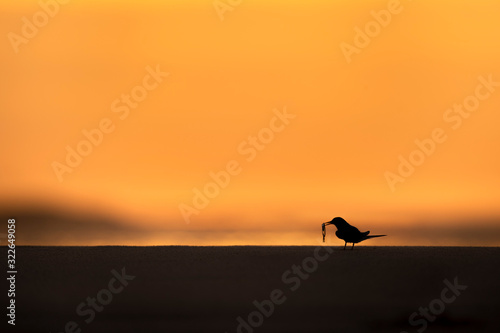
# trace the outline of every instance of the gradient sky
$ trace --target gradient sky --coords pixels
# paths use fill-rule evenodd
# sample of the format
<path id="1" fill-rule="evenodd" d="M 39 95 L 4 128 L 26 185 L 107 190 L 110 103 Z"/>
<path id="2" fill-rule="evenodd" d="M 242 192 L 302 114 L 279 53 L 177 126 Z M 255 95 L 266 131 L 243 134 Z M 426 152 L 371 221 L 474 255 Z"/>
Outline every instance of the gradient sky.
<path id="1" fill-rule="evenodd" d="M 43 9 L 37 1 L 26 0 L 0 4 L 0 58 L 1 201 L 8 205 L 39 203 L 67 209 L 111 214 L 125 225 L 187 232 L 194 230 L 218 231 L 239 230 L 252 233 L 252 237 L 236 242 L 258 244 L 263 234 L 280 230 L 294 231 L 295 237 L 278 243 L 312 243 L 311 237 L 301 241 L 301 233 L 318 232 L 321 223 L 339 215 L 361 229 L 383 234 L 384 229 L 424 224 L 443 228 L 472 223 L 482 226 L 498 225 L 500 220 L 500 86 L 484 86 L 484 80 L 500 81 L 500 3 L 496 1 L 400 1 L 399 6 L 389 1 L 245 1 L 220 14 L 211 0 L 161 1 L 72 1 L 62 6 L 34 36 L 13 47 L 13 36 L 23 36 L 24 16 L 30 21 Z M 53 168 L 54 162 L 66 164 L 67 146 L 75 149 L 85 137 L 81 131 L 96 129 L 105 118 L 114 126 L 71 173 L 64 173 L 61 182 Z M 239 164 L 239 173 L 230 177 L 230 182 L 186 223 L 178 205 L 193 205 L 195 189 L 203 190 L 212 180 L 209 173 L 223 171 L 231 160 Z M 444 138 L 412 173 L 390 188 L 386 172 L 397 174 L 401 158 L 420 157 L 415 140 L 430 140 L 436 127 Z M 170 73 L 123 119 L 121 96 L 129 93 L 148 76 L 148 68 Z M 270 121 L 284 109 L 294 117 L 248 161 L 249 137 L 269 134 Z M 461 116 L 453 110 L 454 106 L 473 101 L 478 92 L 482 97 L 476 109 Z M 387 19 L 388 7 L 394 11 L 385 27 L 375 23 L 375 15 Z M 347 58 L 341 45 L 361 46 Z M 357 31 L 375 27 L 364 41 Z M 396 239 L 388 239 L 376 244 L 400 244 Z M 168 241 L 181 244 L 183 235 Z"/>

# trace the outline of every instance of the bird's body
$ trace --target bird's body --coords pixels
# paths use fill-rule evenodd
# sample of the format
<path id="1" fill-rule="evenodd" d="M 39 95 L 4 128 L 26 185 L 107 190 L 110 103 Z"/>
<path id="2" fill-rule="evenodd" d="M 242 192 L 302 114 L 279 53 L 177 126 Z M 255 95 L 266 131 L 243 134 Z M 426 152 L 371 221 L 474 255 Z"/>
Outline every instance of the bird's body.
<path id="1" fill-rule="evenodd" d="M 334 224 L 337 228 L 336 235 L 339 239 L 345 240 L 344 250 L 348 242 L 349 243 L 352 243 L 354 248 L 354 244 L 358 243 L 367 239 L 378 237 L 387 236 L 385 235 L 369 235 L 370 231 L 360 232 L 356 227 L 352 226 L 348 223 L 342 218 L 336 217 L 330 221 L 322 224 L 323 242 L 325 242 L 326 232 L 326 226 L 330 224 Z"/>

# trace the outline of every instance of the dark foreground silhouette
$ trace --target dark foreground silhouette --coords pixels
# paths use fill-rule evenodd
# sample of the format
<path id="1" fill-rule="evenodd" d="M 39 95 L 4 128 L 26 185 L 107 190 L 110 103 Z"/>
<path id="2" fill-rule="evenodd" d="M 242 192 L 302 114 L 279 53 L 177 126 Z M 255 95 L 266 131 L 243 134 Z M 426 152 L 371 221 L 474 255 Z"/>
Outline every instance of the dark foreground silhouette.
<path id="1" fill-rule="evenodd" d="M 379 333 L 398 332 L 452 333 L 500 332 L 498 296 L 500 292 L 500 247 L 430 247 L 364 246 L 355 251 L 334 251 L 330 246 L 168 246 L 134 247 L 122 246 L 46 247 L 16 246 L 16 254 L 20 260 L 15 289 L 16 326 L 5 329 L 8 317 L 3 312 L 4 322 L 0 324 L 0 332 L 36 333 L 40 332 L 123 333 L 145 332 L 150 333 L 237 333 L 362 332 Z M 468 286 L 466 290 L 446 290 L 445 280 Z M 8 280 L 4 280 L 3 290 L 9 291 Z M 119 280 L 113 270 L 125 277 Z"/>
<path id="2" fill-rule="evenodd" d="M 345 241 L 344 251 L 348 242 L 353 244 L 351 250 L 354 248 L 354 244 L 363 241 L 367 239 L 386 236 L 387 235 L 369 235 L 370 231 L 361 232 L 355 227 L 346 222 L 343 218 L 339 217 L 334 217 L 331 221 L 323 223 L 322 226 L 323 242 L 325 242 L 326 232 L 326 226 L 332 224 L 333 224 L 337 227 L 336 236 L 340 239 Z"/>

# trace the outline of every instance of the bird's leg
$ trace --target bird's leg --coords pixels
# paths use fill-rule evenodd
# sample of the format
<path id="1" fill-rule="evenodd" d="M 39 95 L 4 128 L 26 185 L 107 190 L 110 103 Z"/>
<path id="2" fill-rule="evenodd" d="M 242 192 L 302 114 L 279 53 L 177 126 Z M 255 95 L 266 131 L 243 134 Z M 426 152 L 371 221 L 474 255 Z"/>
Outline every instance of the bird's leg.
<path id="1" fill-rule="evenodd" d="M 351 250 L 353 250 L 355 243 L 353 243 Z"/>
<path id="2" fill-rule="evenodd" d="M 345 242 L 344 251 L 346 248 L 347 242 Z"/>

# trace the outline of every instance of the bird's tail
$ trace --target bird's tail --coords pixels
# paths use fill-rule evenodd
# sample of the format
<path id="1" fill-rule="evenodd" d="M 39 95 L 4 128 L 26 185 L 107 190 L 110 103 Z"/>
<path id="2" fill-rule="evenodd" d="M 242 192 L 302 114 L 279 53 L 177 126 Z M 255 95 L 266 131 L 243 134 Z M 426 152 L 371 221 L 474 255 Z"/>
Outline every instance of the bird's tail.
<path id="1" fill-rule="evenodd" d="M 368 236 L 367 234 L 366 239 L 380 237 L 383 237 L 388 235 L 370 235 Z"/>

